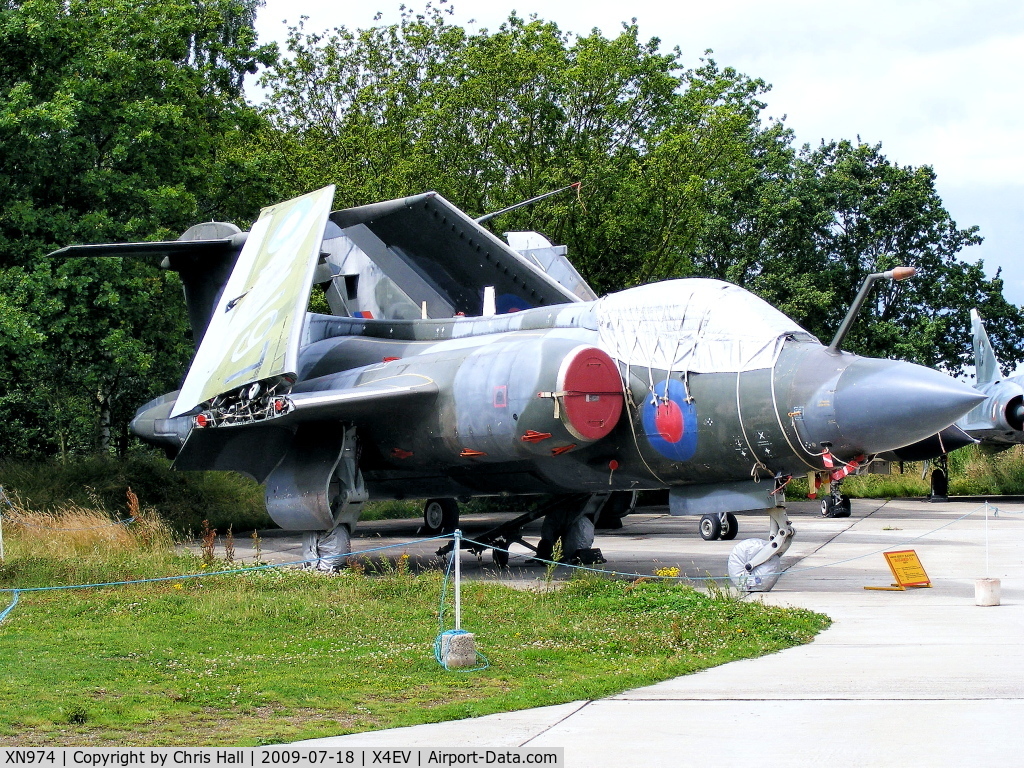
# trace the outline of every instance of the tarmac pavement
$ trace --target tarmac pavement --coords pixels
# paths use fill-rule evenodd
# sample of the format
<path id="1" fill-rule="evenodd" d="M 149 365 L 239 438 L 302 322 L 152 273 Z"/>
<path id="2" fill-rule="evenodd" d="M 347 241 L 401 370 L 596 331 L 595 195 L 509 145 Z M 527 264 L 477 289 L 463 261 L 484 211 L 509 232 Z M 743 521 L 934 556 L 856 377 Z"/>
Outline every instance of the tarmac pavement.
<path id="1" fill-rule="evenodd" d="M 566 766 L 785 766 L 821 764 L 836 766 L 1003 766 L 1024 764 L 1024 666 L 1024 503 L 995 501 L 987 520 L 982 503 L 854 500 L 851 519 L 823 519 L 812 502 L 789 503 L 789 513 L 799 533 L 782 563 L 787 570 L 772 592 L 749 597 L 773 604 L 805 607 L 831 615 L 834 623 L 812 643 L 756 659 L 743 660 L 596 701 L 584 701 L 465 720 L 315 740 L 303 744 L 337 748 L 564 748 Z M 622 530 L 598 533 L 596 544 L 608 558 L 607 569 L 650 574 L 654 568 L 675 565 L 690 575 L 721 574 L 733 542 L 704 542 L 697 536 L 695 518 L 673 518 L 659 510 L 627 517 Z M 914 548 L 932 581 L 932 588 L 901 591 L 866 591 L 863 586 L 889 586 L 892 578 L 881 551 Z M 354 550 L 415 537 L 415 521 L 388 521 L 361 526 Z M 513 557 L 513 568 L 500 572 L 464 552 L 463 572 L 467 578 L 496 578 L 525 584 L 542 577 L 536 568 L 516 567 L 525 557 Z M 975 579 L 987 576 L 1001 579 L 1001 606 L 975 606 Z M 768 519 L 763 515 L 742 515 L 740 538 L 765 535 Z M 429 560 L 436 541 L 401 550 Z M 273 538 L 265 542 L 265 557 L 289 556 L 284 536 L 275 556 Z M 461 524 L 467 536 L 490 521 L 465 517 Z"/>

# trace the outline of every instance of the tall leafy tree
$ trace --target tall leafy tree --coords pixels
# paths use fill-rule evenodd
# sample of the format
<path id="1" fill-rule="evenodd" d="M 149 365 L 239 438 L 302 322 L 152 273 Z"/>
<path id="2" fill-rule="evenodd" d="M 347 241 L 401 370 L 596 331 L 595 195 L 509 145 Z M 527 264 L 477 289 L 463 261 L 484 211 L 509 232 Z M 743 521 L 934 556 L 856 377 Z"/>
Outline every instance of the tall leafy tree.
<path id="1" fill-rule="evenodd" d="M 259 127 L 259 118 L 241 99 L 242 77 L 274 59 L 274 47 L 258 47 L 252 25 L 259 0 L 9 0 L 0 7 L 0 275 L 0 289 L 15 312 L 0 328 L 0 363 L 7 388 L 0 398 L 3 414 L 24 424 L 22 444 L 6 443 L 8 452 L 108 448 L 113 434 L 123 438 L 131 409 L 149 394 L 173 387 L 189 352 L 177 278 L 149 264 L 114 259 L 51 261 L 42 256 L 67 243 L 173 238 L 198 219 L 238 214 L 238 206 L 225 206 L 224 187 L 252 188 L 254 174 L 231 148 L 237 134 Z M 20 343 L 28 334 L 36 337 L 27 354 Z M 28 331 L 18 326 L 28 317 Z"/>
<path id="2" fill-rule="evenodd" d="M 496 219 L 500 229 L 535 228 L 570 245 L 575 263 L 600 291 L 688 272 L 693 248 L 711 197 L 727 195 L 749 176 L 762 131 L 760 117 L 766 85 L 706 59 L 696 70 L 682 67 L 680 51 L 662 52 L 659 39 L 641 41 L 635 24 L 625 25 L 615 37 L 567 34 L 551 22 L 512 16 L 496 30 L 471 33 L 447 22 L 443 10 L 428 7 L 424 13 L 406 12 L 399 24 L 352 31 L 341 27 L 330 34 L 309 34 L 294 28 L 289 43 L 289 56 L 265 77 L 281 155 L 287 156 L 292 178 L 305 187 L 329 181 L 338 182 L 342 201 L 354 204 L 435 189 L 470 212 L 485 213 L 576 181 L 583 181 L 583 205 L 563 198 Z M 788 136 L 778 123 L 770 125 L 774 136 Z"/>
<path id="3" fill-rule="evenodd" d="M 862 280 L 869 274 L 903 264 L 918 268 L 918 276 L 905 282 L 877 284 L 844 347 L 867 355 L 897 357 L 959 373 L 971 364 L 969 310 L 976 306 L 997 330 L 995 343 L 1003 360 L 1010 366 L 1024 358 L 1021 342 L 1024 319 L 1019 309 L 1004 300 L 1000 276 L 988 280 L 982 264 L 963 261 L 962 251 L 982 241 L 977 227 L 960 228 L 951 218 L 935 188 L 935 173 L 931 167 L 898 166 L 883 155 L 881 146 L 843 140 L 805 148 L 785 167 L 765 167 L 745 193 L 723 201 L 709 219 L 712 223 L 703 236 L 695 262 L 699 271 L 741 283 L 773 302 L 827 342 L 838 327 Z"/>
<path id="4" fill-rule="evenodd" d="M 576 181 L 583 181 L 581 200 L 559 199 L 494 219 L 495 229 L 535 228 L 568 245 L 574 262 L 599 292 L 675 276 L 712 276 L 736 282 L 767 298 L 826 340 L 833 334 L 865 274 L 903 263 L 919 267 L 920 277 L 912 282 L 879 286 L 846 345 L 857 352 L 902 358 L 959 372 L 969 363 L 968 310 L 973 306 L 1000 323 L 995 342 L 1008 364 L 1023 359 L 1021 311 L 1002 300 L 1000 279 L 987 280 L 981 265 L 962 260 L 963 251 L 981 240 L 976 228 L 959 229 L 941 203 L 931 167 L 901 167 L 885 158 L 879 146 L 841 140 L 797 151 L 789 128 L 763 116 L 766 84 L 706 58 L 694 69 L 683 67 L 681 51 L 662 52 L 659 40 L 640 41 L 635 24 L 624 26 L 617 36 L 573 35 L 542 19 L 511 17 L 496 30 L 471 33 L 448 22 L 442 9 L 429 7 L 422 13 L 407 11 L 399 24 L 318 34 L 293 29 L 287 57 L 267 77 L 276 144 L 300 190 L 330 181 L 338 183 L 344 203 L 356 204 L 434 189 L 473 213 L 483 213 Z"/>

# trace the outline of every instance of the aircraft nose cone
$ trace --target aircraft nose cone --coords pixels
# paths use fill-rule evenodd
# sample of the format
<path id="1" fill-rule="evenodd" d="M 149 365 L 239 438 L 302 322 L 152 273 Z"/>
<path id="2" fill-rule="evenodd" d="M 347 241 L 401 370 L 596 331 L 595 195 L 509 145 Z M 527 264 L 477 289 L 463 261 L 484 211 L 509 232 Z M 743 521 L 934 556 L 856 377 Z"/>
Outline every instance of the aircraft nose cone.
<path id="1" fill-rule="evenodd" d="M 986 398 L 976 389 L 941 372 L 906 362 L 859 357 L 847 367 L 838 380 L 835 392 L 835 423 L 844 443 L 852 449 L 867 454 L 891 450 L 917 442 L 946 428 Z"/>

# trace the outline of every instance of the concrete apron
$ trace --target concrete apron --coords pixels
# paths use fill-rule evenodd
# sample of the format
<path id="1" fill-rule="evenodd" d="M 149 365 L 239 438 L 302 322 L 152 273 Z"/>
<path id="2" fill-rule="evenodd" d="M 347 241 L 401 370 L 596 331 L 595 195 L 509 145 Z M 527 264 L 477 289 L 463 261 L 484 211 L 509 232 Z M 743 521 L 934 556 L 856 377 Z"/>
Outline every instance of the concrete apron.
<path id="1" fill-rule="evenodd" d="M 1024 717 L 1024 503 L 999 504 L 1003 514 L 988 519 L 988 571 L 984 512 L 957 521 L 979 504 L 854 500 L 850 519 L 821 519 L 810 502 L 789 504 L 799 535 L 783 563 L 788 569 L 773 592 L 752 598 L 771 604 L 805 607 L 830 615 L 834 624 L 810 644 L 760 658 L 736 662 L 593 702 L 578 702 L 473 719 L 316 740 L 309 744 L 356 747 L 564 747 L 568 766 L 721 766 L 725 765 L 790 766 L 829 761 L 830 765 L 977 766 L 1018 764 L 1022 758 L 1018 725 Z M 630 565 L 672 564 L 720 573 L 732 543 L 662 535 L 659 530 L 678 529 L 680 522 L 639 515 L 621 531 L 597 538 L 612 567 L 623 571 Z M 934 586 L 905 592 L 865 591 L 864 586 L 889 586 L 892 577 L 880 550 L 915 548 Z M 980 608 L 974 604 L 974 580 L 988 575 L 1002 580 L 1002 605 Z M 740 536 L 763 535 L 758 517 L 743 517 Z"/>

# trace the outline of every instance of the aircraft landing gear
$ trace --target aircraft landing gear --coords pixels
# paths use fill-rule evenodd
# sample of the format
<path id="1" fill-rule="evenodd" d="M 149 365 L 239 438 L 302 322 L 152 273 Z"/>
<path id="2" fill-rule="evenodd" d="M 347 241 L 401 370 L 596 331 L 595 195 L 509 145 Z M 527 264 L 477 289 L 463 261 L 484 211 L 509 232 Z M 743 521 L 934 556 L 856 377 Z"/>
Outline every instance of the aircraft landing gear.
<path id="1" fill-rule="evenodd" d="M 351 554 L 351 533 L 346 525 L 341 524 L 329 531 L 303 531 L 303 568 L 328 573 L 338 572 L 347 562 L 348 558 L 342 556 Z"/>
<path id="2" fill-rule="evenodd" d="M 552 560 L 555 541 L 562 540 L 562 562 L 588 565 L 606 562 L 600 550 L 593 548 L 595 533 L 594 518 L 600 514 L 603 506 L 610 496 L 606 493 L 591 494 L 581 506 L 569 504 L 545 514 L 541 532 L 541 537 L 536 550 L 536 558 L 540 560 Z"/>
<path id="3" fill-rule="evenodd" d="M 769 510 L 771 523 L 770 534 L 768 541 L 760 539 L 748 539 L 741 542 L 734 547 L 728 562 L 728 573 L 733 584 L 742 591 L 749 592 L 771 591 L 781 574 L 781 555 L 787 551 L 796 532 L 782 506 Z"/>
<path id="4" fill-rule="evenodd" d="M 851 516 L 851 504 L 850 499 L 842 495 L 840 485 L 840 481 L 831 481 L 829 492 L 821 499 L 821 503 L 820 509 L 822 517 L 840 518 Z"/>
<path id="5" fill-rule="evenodd" d="M 709 541 L 719 539 L 728 541 L 735 539 L 738 532 L 738 521 L 734 514 L 730 512 L 723 513 L 707 514 L 702 516 L 699 525 L 699 531 L 702 539 Z"/>
<path id="6" fill-rule="evenodd" d="M 521 515 L 480 533 L 474 533 L 471 542 L 463 541 L 461 546 L 479 557 L 488 549 L 492 549 L 492 559 L 495 566 L 504 568 L 509 562 L 509 548 L 514 542 L 535 553 L 536 558 L 526 561 L 526 565 L 542 564 L 539 559 L 550 560 L 555 542 L 561 538 L 563 555 L 562 561 L 586 565 L 606 562 L 600 550 L 593 547 L 595 532 L 594 518 L 611 494 L 606 493 L 560 496 Z M 544 521 L 540 540 L 535 547 L 521 536 L 525 525 L 542 517 Z M 427 514 L 433 514 L 436 521 L 439 508 L 451 503 L 457 513 L 457 505 L 454 500 L 436 499 L 427 502 L 425 509 L 425 523 L 430 524 Z M 439 557 L 445 557 L 453 549 L 453 542 L 449 541 L 436 552 Z M 457 515 L 452 524 L 452 531 L 458 525 Z M 440 504 L 438 508 L 430 508 L 433 502 Z"/>
<path id="7" fill-rule="evenodd" d="M 596 529 L 621 529 L 623 525 L 622 519 L 634 511 L 638 494 L 635 490 L 612 492 L 603 506 L 594 516 L 594 521 Z"/>
<path id="8" fill-rule="evenodd" d="M 458 503 L 455 499 L 444 498 L 440 499 L 428 499 L 424 506 L 424 523 L 420 533 L 432 536 L 454 532 L 458 526 L 459 520 L 459 508 Z"/>

